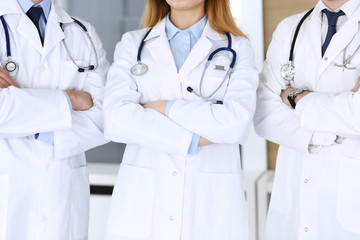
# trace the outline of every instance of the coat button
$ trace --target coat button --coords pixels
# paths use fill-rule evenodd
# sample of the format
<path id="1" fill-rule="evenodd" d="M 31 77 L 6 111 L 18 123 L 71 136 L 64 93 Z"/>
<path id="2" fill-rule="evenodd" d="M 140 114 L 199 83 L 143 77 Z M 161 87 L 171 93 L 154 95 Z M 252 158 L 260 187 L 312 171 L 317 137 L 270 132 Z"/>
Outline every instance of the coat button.
<path id="1" fill-rule="evenodd" d="M 174 219 L 173 215 L 172 217 L 171 215 L 169 218 L 170 221 L 173 221 Z"/>
<path id="2" fill-rule="evenodd" d="M 304 230 L 306 232 L 308 232 L 309 228 L 308 230 L 308 227 L 305 227 Z"/>
<path id="3" fill-rule="evenodd" d="M 327 61 L 328 61 L 328 57 L 325 57 L 324 60 Z"/>
<path id="4" fill-rule="evenodd" d="M 304 182 L 305 184 L 308 183 L 308 179 L 305 179 Z"/>
<path id="5" fill-rule="evenodd" d="M 177 175 L 177 172 L 175 171 L 173 171 L 172 175 L 175 176 Z"/>

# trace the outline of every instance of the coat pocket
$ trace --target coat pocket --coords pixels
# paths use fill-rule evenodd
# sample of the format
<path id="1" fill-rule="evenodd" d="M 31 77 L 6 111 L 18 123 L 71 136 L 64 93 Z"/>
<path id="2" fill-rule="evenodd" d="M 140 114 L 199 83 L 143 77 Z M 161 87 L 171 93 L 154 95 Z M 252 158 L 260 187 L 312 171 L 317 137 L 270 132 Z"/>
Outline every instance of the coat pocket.
<path id="1" fill-rule="evenodd" d="M 339 174 L 338 188 L 337 199 L 337 217 L 338 221 L 345 230 L 352 232 L 360 233 L 360 159 L 343 158 L 340 163 Z"/>
<path id="2" fill-rule="evenodd" d="M 201 172 L 197 189 L 195 207 L 195 214 L 194 239 L 221 240 L 225 239 L 230 240 L 243 240 L 248 239 L 248 227 L 245 201 L 242 183 L 241 174 L 204 173 Z"/>
<path id="3" fill-rule="evenodd" d="M 8 175 L 0 175 L 0 240 L 4 240 L 6 239 L 7 217 L 8 199 L 9 185 L 9 180 Z"/>
<path id="4" fill-rule="evenodd" d="M 127 164 L 121 164 L 113 194 L 106 230 L 109 233 L 125 237 L 134 238 L 144 238 L 151 233 L 152 225 L 153 197 L 154 199 L 154 170 L 150 169 L 126 165 Z"/>
<path id="5" fill-rule="evenodd" d="M 80 239 L 87 239 L 88 233 L 89 213 L 90 189 L 89 182 L 88 169 L 87 165 L 82 167 L 76 168 L 73 169 L 73 179 L 71 197 L 71 239 L 77 240 Z"/>

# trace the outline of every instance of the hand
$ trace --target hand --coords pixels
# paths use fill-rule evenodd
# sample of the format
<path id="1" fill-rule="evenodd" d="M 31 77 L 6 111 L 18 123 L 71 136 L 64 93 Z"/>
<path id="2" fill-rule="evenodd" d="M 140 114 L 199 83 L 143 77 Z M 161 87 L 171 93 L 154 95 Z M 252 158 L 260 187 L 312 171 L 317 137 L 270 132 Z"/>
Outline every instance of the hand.
<path id="1" fill-rule="evenodd" d="M 168 101 L 166 100 L 158 100 L 160 101 L 155 101 L 147 103 L 142 106 L 145 108 L 149 108 L 157 111 L 164 115 L 165 115 L 165 113 L 166 105 Z"/>
<path id="2" fill-rule="evenodd" d="M 198 146 L 205 146 L 213 144 L 214 143 L 202 137 L 201 136 L 198 144 Z"/>
<path id="3" fill-rule="evenodd" d="M 283 102 L 284 103 L 288 105 L 289 106 L 291 106 L 290 101 L 289 103 L 287 96 L 288 98 L 289 93 L 293 90 L 295 89 L 291 87 L 289 87 L 286 89 L 281 91 L 281 95 L 280 96 Z"/>
<path id="4" fill-rule="evenodd" d="M 352 90 L 352 92 L 356 92 L 359 91 L 360 87 L 360 78 L 359 76 L 358 81 Z"/>
<path id="5" fill-rule="evenodd" d="M 17 83 L 15 82 L 7 71 L 1 67 L 0 68 L 0 88 L 9 88 L 7 87 L 13 86 L 18 88 L 19 87 Z"/>
<path id="6" fill-rule="evenodd" d="M 91 95 L 89 93 L 82 91 L 65 90 L 68 95 L 70 99 L 72 105 L 72 109 L 76 111 L 84 111 L 90 109 L 93 105 L 93 103 Z"/>
<path id="7" fill-rule="evenodd" d="M 288 96 L 291 91 L 295 89 L 291 87 L 286 88 L 288 89 L 282 90 L 280 97 L 281 96 L 283 102 L 289 106 L 291 106 L 291 105 L 288 99 Z M 297 104 L 299 100 L 308 94 L 312 92 L 310 91 L 303 91 L 303 92 L 296 96 L 294 100 L 296 104 Z"/>

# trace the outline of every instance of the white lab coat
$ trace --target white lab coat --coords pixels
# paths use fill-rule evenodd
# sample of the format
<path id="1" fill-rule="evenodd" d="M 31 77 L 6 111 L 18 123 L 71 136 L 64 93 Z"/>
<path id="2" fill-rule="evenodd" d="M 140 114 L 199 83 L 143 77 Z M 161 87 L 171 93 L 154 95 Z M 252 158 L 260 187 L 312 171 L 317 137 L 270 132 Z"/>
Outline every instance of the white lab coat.
<path id="1" fill-rule="evenodd" d="M 281 145 L 278 154 L 275 177 L 265 235 L 267 240 L 293 240 L 297 239 L 316 240 L 360 240 L 360 102 L 360 92 L 351 92 L 359 77 L 359 70 L 351 70 L 335 67 L 334 63 L 341 64 L 343 60 L 343 51 L 348 44 L 347 56 L 353 53 L 359 45 L 360 39 L 359 29 L 360 13 L 359 6 L 332 39 L 322 59 L 321 52 L 321 23 L 318 4 L 311 15 L 305 21 L 299 33 L 294 53 L 294 63 L 296 70 L 294 86 L 314 91 L 299 101 L 295 110 L 283 103 L 280 98 L 281 89 L 285 89 L 285 82 L 280 75 L 280 68 L 288 61 L 291 43 L 296 26 L 305 13 L 292 16 L 284 20 L 278 27 L 269 48 L 262 75 L 258 95 L 257 111 L 254 118 L 255 129 L 259 135 Z M 360 53 L 357 53 L 352 61 L 353 65 L 360 66 Z M 341 143 L 333 143 L 337 136 L 346 137 Z M 313 145 L 319 145 L 319 147 L 310 146 L 310 151 L 316 153 L 309 153 L 310 139 Z"/>
<path id="2" fill-rule="evenodd" d="M 84 151 L 107 142 L 102 135 L 102 101 L 108 63 L 100 40 L 93 29 L 88 23 L 84 23 L 89 31 L 97 50 L 99 58 L 99 66 L 95 71 L 80 73 L 71 61 L 65 50 L 62 40 L 65 36 L 59 25 L 60 22 L 64 24 L 68 46 L 77 62 L 84 65 L 94 64 L 94 53 L 85 34 L 81 32 L 76 24 L 68 24 L 74 21 L 54 3 L 47 22 L 43 49 L 36 27 L 22 11 L 16 0 L 0 1 L 0 14 L 4 16 L 9 27 L 12 57 L 19 65 L 19 72 L 14 78 L 21 88 L 10 87 L 0 90 L 0 240 L 52 240 L 87 239 L 89 198 L 89 190 L 88 173 Z M 80 112 L 70 111 L 67 100 L 63 92 L 67 89 L 84 90 L 93 95 L 94 107 L 87 111 Z M 34 133 L 54 132 L 54 145 L 34 139 Z M 1 62 L 6 59 L 6 46 L 4 28 L 0 25 L 0 52 Z"/>
<path id="3" fill-rule="evenodd" d="M 233 37 L 233 48 L 237 53 L 237 61 L 231 77 L 214 96 L 212 100 L 223 100 L 224 104 L 219 105 L 203 101 L 187 91 L 186 87 L 191 86 L 197 91 L 203 69 L 210 52 L 220 47 L 227 46 L 227 36 L 215 33 L 208 23 L 178 74 L 165 32 L 165 20 L 163 20 L 150 32 L 141 55 L 142 62 L 148 64 L 149 70 L 144 76 L 133 76 L 129 69 L 135 64 L 139 45 L 147 29 L 126 33 L 118 44 L 115 53 L 115 61 L 109 71 L 104 100 L 105 136 L 113 141 L 128 143 L 125 152 L 114 191 L 104 239 L 132 240 L 136 239 L 159 240 L 179 239 L 186 240 L 206 239 L 211 240 L 248 240 L 248 228 L 240 166 L 239 143 L 243 144 L 248 136 L 255 107 L 255 94 L 258 83 L 258 77 L 252 49 L 247 39 L 240 37 Z M 203 86 L 205 95 L 220 84 L 225 73 L 215 71 L 212 64 L 205 77 Z M 167 117 L 151 109 L 144 109 L 141 104 L 157 100 L 175 100 Z M 194 132 L 216 144 L 198 148 L 194 155 L 186 154 Z M 214 63 L 228 67 L 230 59 L 224 51 Z"/>

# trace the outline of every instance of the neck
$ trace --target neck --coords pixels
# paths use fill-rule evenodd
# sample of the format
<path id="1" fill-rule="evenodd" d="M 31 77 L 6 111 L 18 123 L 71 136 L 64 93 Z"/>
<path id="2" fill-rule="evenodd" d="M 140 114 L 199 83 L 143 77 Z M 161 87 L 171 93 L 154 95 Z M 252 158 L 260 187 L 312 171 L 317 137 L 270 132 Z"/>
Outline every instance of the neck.
<path id="1" fill-rule="evenodd" d="M 323 0 L 324 4 L 332 11 L 333 11 L 339 8 L 347 2 L 350 0 Z"/>
<path id="2" fill-rule="evenodd" d="M 36 4 L 38 4 L 42 2 L 44 0 L 31 0 Z"/>
<path id="3" fill-rule="evenodd" d="M 196 23 L 205 16 L 204 6 L 199 6 L 201 7 L 197 9 L 185 10 L 177 10 L 172 8 L 170 12 L 170 19 L 173 24 L 178 28 L 182 30 L 184 30 L 190 27 Z"/>

